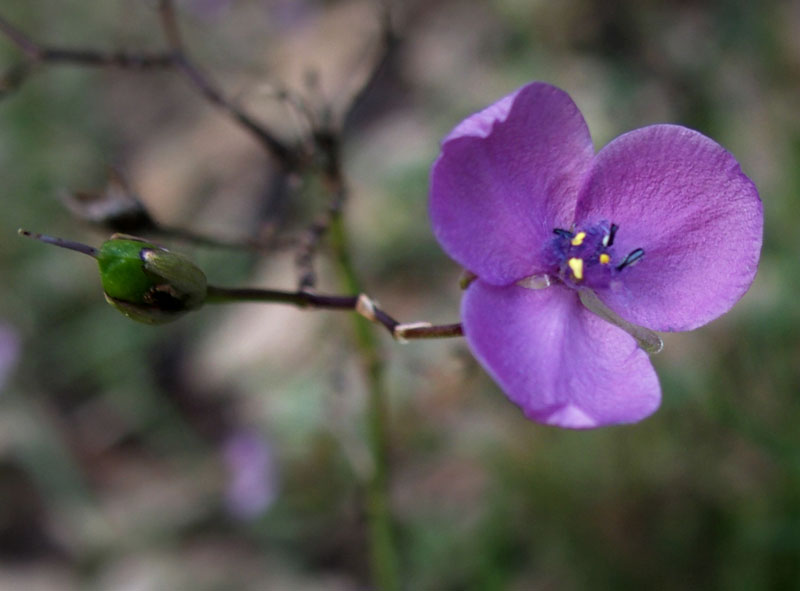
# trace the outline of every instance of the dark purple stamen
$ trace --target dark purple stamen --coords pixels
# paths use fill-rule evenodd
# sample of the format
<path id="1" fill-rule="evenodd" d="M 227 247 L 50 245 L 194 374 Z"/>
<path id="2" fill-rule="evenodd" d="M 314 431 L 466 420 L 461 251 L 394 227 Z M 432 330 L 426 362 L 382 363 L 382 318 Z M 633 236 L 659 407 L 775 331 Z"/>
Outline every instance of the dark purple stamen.
<path id="1" fill-rule="evenodd" d="M 642 259 L 645 254 L 643 248 L 637 248 L 628 254 L 618 267 L 617 265 L 617 270 L 621 270 L 633 264 Z"/>
<path id="2" fill-rule="evenodd" d="M 616 233 L 619 228 L 617 224 L 612 223 L 610 227 L 609 233 L 605 239 L 604 239 L 603 243 L 605 247 L 609 247 L 613 245 Z"/>
<path id="3" fill-rule="evenodd" d="M 559 228 L 554 228 L 553 233 L 561 237 L 567 238 L 571 238 L 570 239 L 574 237 L 573 233 L 567 230 Z"/>

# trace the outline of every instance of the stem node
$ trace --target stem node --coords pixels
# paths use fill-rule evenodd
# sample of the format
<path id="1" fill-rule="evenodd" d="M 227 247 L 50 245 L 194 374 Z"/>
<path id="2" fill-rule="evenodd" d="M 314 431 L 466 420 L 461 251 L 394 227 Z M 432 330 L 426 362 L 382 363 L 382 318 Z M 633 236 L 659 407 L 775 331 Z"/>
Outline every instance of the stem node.
<path id="1" fill-rule="evenodd" d="M 375 323 L 379 322 L 376 315 L 376 306 L 370 297 L 363 293 L 360 293 L 357 298 L 355 309 L 357 313 L 371 322 Z"/>

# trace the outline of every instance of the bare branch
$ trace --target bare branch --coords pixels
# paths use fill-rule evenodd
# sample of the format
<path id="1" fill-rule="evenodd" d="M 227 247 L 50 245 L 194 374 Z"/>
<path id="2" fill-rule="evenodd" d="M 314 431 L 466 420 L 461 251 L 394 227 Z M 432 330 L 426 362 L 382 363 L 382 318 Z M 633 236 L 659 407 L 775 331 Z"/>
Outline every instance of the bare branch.
<path id="1" fill-rule="evenodd" d="M 54 64 L 59 63 L 83 66 L 108 67 L 115 67 L 123 69 L 144 70 L 168 68 L 172 66 L 172 58 L 169 54 L 161 53 L 137 53 L 118 51 L 106 53 L 89 49 L 69 49 L 42 47 L 38 59 L 40 61 Z"/>
<path id="2" fill-rule="evenodd" d="M 161 0 L 159 10 L 165 36 L 171 51 L 156 53 L 115 51 L 109 52 L 86 48 L 70 49 L 40 45 L 0 16 L 0 32 L 27 55 L 30 61 L 48 64 L 67 64 L 91 67 L 114 67 L 123 69 L 142 70 L 161 68 L 174 68 L 182 74 L 207 101 L 224 112 L 251 135 L 288 170 L 295 170 L 300 166 L 299 153 L 275 136 L 249 115 L 229 101 L 213 82 L 188 58 L 183 48 L 173 4 L 170 0 Z M 0 92 L 18 89 L 25 77 L 16 79 L 16 86 L 6 83 L 0 86 Z"/>
<path id="3" fill-rule="evenodd" d="M 20 31 L 1 16 L 0 17 L 0 32 L 16 45 L 32 59 L 40 59 L 41 47 Z"/>
<path id="4" fill-rule="evenodd" d="M 325 212 L 311 224 L 301 242 L 295 261 L 298 268 L 300 290 L 316 286 L 316 276 L 313 266 L 314 258 L 319 246 L 335 219 L 340 216 L 347 194 L 347 188 L 342 170 L 341 155 L 342 134 L 351 116 L 372 88 L 389 60 L 398 40 L 393 27 L 389 0 L 382 0 L 381 5 L 380 21 L 381 27 L 380 47 L 369 72 L 359 87 L 350 98 L 347 105 L 340 111 L 338 117 L 307 118 L 312 124 L 312 137 L 317 153 L 321 156 L 323 177 L 330 195 L 330 200 Z M 335 110 L 331 106 L 330 113 Z"/>
<path id="5" fill-rule="evenodd" d="M 309 227 L 300 242 L 295 258 L 298 274 L 298 290 L 304 290 L 316 287 L 316 274 L 313 263 L 320 244 L 326 233 L 330 225 L 330 215 L 325 215 L 314 221 Z"/>
<path id="6" fill-rule="evenodd" d="M 374 323 L 383 326 L 393 338 L 401 342 L 412 339 L 445 338 L 463 336 L 462 324 L 433 325 L 426 323 L 415 323 L 407 324 L 401 323 L 380 308 L 365 294 L 350 296 L 322 294 L 307 290 L 289 291 L 249 288 L 227 288 L 208 286 L 207 303 L 259 302 L 289 304 L 302 308 L 306 308 L 354 311 Z"/>
<path id="7" fill-rule="evenodd" d="M 380 13 L 379 18 L 381 27 L 379 44 L 374 61 L 367 75 L 359 87 L 350 99 L 341 116 L 341 128 L 346 128 L 354 113 L 361 105 L 390 61 L 399 42 L 399 38 L 394 27 L 391 9 L 389 0 L 382 0 L 380 4 Z"/>
<path id="8" fill-rule="evenodd" d="M 136 235 L 154 235 L 202 246 L 261 252 L 271 252 L 277 249 L 295 246 L 296 242 L 278 238 L 273 231 L 256 237 L 232 239 L 202 234 L 186 229 L 164 225 L 154 218 L 122 172 L 112 167 L 109 171 L 109 179 L 103 189 L 90 191 L 69 191 L 62 194 L 62 200 L 71 213 L 80 219 L 112 231 Z"/>
<path id="9" fill-rule="evenodd" d="M 160 0 L 159 11 L 164 34 L 171 51 L 172 63 L 202 95 L 208 101 L 230 117 L 258 140 L 261 145 L 269 152 L 288 170 L 294 170 L 299 166 L 298 153 L 276 137 L 248 114 L 228 100 L 214 82 L 198 68 L 188 56 L 185 50 L 172 0 Z"/>
<path id="10" fill-rule="evenodd" d="M 107 52 L 91 49 L 73 49 L 52 47 L 39 44 L 23 33 L 0 15 L 0 32 L 26 54 L 29 59 L 36 62 L 71 64 L 82 66 L 109 67 L 115 67 L 127 69 L 138 69 L 167 68 L 172 67 L 173 61 L 171 54 L 161 52 L 157 53 L 113 51 Z"/>

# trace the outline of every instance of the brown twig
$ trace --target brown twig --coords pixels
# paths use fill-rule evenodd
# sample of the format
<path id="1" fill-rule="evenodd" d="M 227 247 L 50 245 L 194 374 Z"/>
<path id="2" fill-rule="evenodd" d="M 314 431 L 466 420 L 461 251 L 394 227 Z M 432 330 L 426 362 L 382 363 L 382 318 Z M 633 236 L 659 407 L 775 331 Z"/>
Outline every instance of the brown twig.
<path id="1" fill-rule="evenodd" d="M 385 70 L 393 55 L 399 41 L 399 37 L 393 25 L 390 4 L 389 0 L 383 0 L 381 6 L 379 19 L 381 27 L 379 46 L 373 64 L 361 85 L 352 96 L 341 114 L 341 123 L 342 129 L 346 129 L 351 120 L 353 114 L 359 107 L 375 85 L 381 74 Z"/>
<path id="2" fill-rule="evenodd" d="M 340 216 L 345 201 L 347 197 L 347 190 L 341 168 L 340 144 L 341 140 L 340 135 L 332 129 L 326 128 L 318 128 L 313 131 L 313 137 L 317 151 L 321 158 L 322 179 L 329 198 L 326 209 L 308 228 L 300 243 L 295 259 L 299 277 L 298 281 L 299 289 L 313 288 L 316 283 L 316 274 L 314 268 L 314 259 L 319 247 L 329 231 L 336 218 Z"/>
<path id="3" fill-rule="evenodd" d="M 169 53 L 160 52 L 156 53 L 118 51 L 108 52 L 91 49 L 74 49 L 54 47 L 39 44 L 0 16 L 0 32 L 15 45 L 24 52 L 29 60 L 36 62 L 71 64 L 82 66 L 115 67 L 126 69 L 139 69 L 168 68 L 173 66 L 173 60 Z"/>
<path id="4" fill-rule="evenodd" d="M 173 68 L 182 74 L 206 100 L 226 114 L 255 138 L 287 171 L 296 170 L 300 164 L 299 152 L 279 139 L 262 125 L 226 98 L 222 92 L 189 58 L 183 48 L 173 4 L 170 0 L 160 0 L 159 11 L 163 29 L 170 51 L 154 53 L 114 51 L 110 52 L 86 48 L 74 49 L 45 46 L 38 43 L 0 16 L 0 33 L 25 53 L 29 60 L 38 63 L 72 65 L 94 67 L 110 67 L 135 70 L 164 69 Z M 16 85 L 5 84 L 7 93 L 9 87 L 17 89 L 25 77 L 15 80 Z"/>
<path id="5" fill-rule="evenodd" d="M 288 170 L 295 170 L 299 164 L 299 153 L 287 145 L 249 115 L 229 100 L 225 96 L 215 83 L 196 66 L 186 53 L 172 0 L 159 0 L 159 13 L 165 37 L 170 48 L 172 63 L 206 100 L 230 117 L 247 131 Z"/>
<path id="6" fill-rule="evenodd" d="M 381 25 L 380 47 L 369 71 L 361 85 L 350 98 L 347 105 L 341 110 L 338 120 L 327 117 L 307 119 L 313 124 L 312 137 L 316 151 L 321 158 L 321 167 L 328 191 L 331 197 L 324 213 L 314 220 L 305 233 L 295 259 L 299 277 L 299 289 L 313 288 L 316 283 L 316 274 L 313 267 L 314 257 L 335 218 L 340 214 L 347 196 L 347 192 L 342 173 L 341 158 L 341 137 L 354 112 L 372 89 L 389 60 L 398 39 L 392 24 L 392 17 L 388 0 L 381 3 L 380 21 Z"/>
<path id="7" fill-rule="evenodd" d="M 42 47 L 40 46 L 2 17 L 0 15 L 0 30 L 10 41 L 16 45 L 31 59 L 35 60 L 40 59 L 42 51 Z"/>
<path id="8" fill-rule="evenodd" d="M 263 233 L 257 237 L 229 238 L 198 233 L 189 229 L 162 224 L 153 216 L 121 171 L 111 167 L 106 185 L 99 191 L 72 191 L 63 193 L 62 200 L 68 209 L 78 218 L 111 231 L 141 236 L 156 236 L 195 244 L 201 246 L 261 252 L 268 252 L 296 247 L 296 241 L 278 237 L 275 231 Z"/>
<path id="9" fill-rule="evenodd" d="M 43 47 L 37 59 L 42 62 L 71 64 L 83 66 L 110 67 L 115 67 L 124 69 L 143 70 L 158 68 L 167 68 L 171 66 L 171 56 L 163 53 L 137 53 L 118 51 L 105 53 L 89 49 L 70 49 Z"/>
<path id="10" fill-rule="evenodd" d="M 355 311 L 360 315 L 372 322 L 382 326 L 398 341 L 417 339 L 442 338 L 463 336 L 462 324 L 433 325 L 426 323 L 401 323 L 377 306 L 374 301 L 364 294 L 353 296 L 322 294 L 307 290 L 289 291 L 249 288 L 226 288 L 209 286 L 206 303 L 258 302 L 283 303 L 303 308 L 307 308 Z"/>
<path id="11" fill-rule="evenodd" d="M 314 267 L 314 259 L 320 245 L 330 225 L 330 214 L 326 211 L 327 215 L 321 216 L 310 225 L 301 239 L 295 258 L 295 262 L 298 274 L 298 290 L 313 289 L 316 285 L 316 273 Z"/>

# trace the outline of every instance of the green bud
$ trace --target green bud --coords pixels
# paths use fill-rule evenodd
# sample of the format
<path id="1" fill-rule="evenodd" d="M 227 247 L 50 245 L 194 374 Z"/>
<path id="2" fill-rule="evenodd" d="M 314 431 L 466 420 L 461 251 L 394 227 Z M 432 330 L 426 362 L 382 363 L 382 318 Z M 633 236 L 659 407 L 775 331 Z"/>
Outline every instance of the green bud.
<path id="1" fill-rule="evenodd" d="M 187 258 L 141 239 L 121 234 L 115 234 L 101 246 L 97 258 L 106 299 L 113 306 L 132 319 L 149 324 L 161 324 L 175 319 L 187 312 L 200 308 L 205 301 L 207 285 L 205 274 Z"/>
<path id="2" fill-rule="evenodd" d="M 162 324 L 176 319 L 187 312 L 200 308 L 206 299 L 207 285 L 205 274 L 187 258 L 139 238 L 122 234 L 115 234 L 98 249 L 77 243 L 20 230 L 20 233 L 53 244 L 88 254 L 97 259 L 106 300 L 113 306 L 131 319 L 148 324 Z"/>

